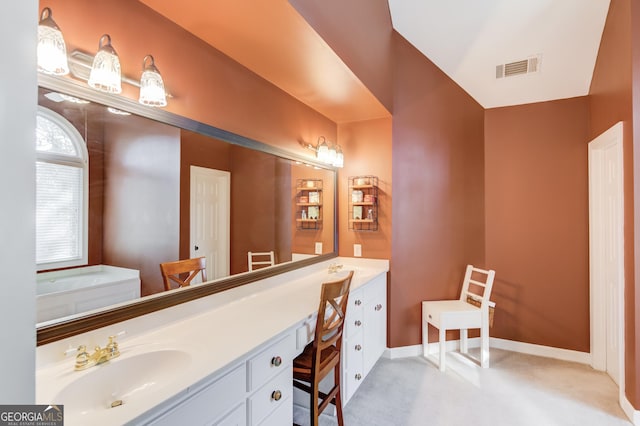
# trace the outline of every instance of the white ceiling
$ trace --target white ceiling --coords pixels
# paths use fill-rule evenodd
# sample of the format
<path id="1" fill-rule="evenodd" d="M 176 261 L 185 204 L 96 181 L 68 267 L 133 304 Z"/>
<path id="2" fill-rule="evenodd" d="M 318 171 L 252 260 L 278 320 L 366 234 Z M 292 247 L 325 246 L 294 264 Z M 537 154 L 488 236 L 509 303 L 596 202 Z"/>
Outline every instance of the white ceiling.
<path id="1" fill-rule="evenodd" d="M 464 89 L 479 103 L 486 108 L 514 105 L 587 95 L 609 6 L 609 0 L 389 0 L 392 22 L 396 30 Z M 496 65 L 522 60 L 541 54 L 540 72 L 496 79 Z"/>

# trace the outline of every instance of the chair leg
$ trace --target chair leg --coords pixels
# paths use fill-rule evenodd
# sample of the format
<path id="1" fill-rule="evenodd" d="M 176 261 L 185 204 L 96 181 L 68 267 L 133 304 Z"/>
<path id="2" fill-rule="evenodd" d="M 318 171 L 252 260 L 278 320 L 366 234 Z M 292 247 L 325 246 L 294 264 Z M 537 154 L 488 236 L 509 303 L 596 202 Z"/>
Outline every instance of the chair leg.
<path id="1" fill-rule="evenodd" d="M 463 355 L 468 353 L 468 330 L 466 329 L 461 329 L 460 332 L 460 351 Z"/>
<path id="2" fill-rule="evenodd" d="M 428 357 L 429 351 L 428 330 L 429 326 L 428 322 L 424 321 L 423 320 L 422 337 L 423 355 L 426 359 L 427 355 Z"/>
<path id="3" fill-rule="evenodd" d="M 319 426 L 319 408 L 318 404 L 319 394 L 319 384 L 317 380 L 312 375 L 311 380 L 312 378 L 310 397 L 310 425 L 315 426 Z"/>
<path id="4" fill-rule="evenodd" d="M 338 426 L 344 426 L 343 417 L 343 413 L 341 395 L 341 377 L 340 379 L 341 373 L 340 363 L 339 361 L 334 370 L 334 382 L 338 389 L 335 398 L 335 404 L 337 412 L 337 416 Z"/>
<path id="5" fill-rule="evenodd" d="M 439 329 L 439 350 L 440 354 L 439 355 L 439 368 L 441 372 L 445 372 L 445 357 L 446 335 L 446 329 L 443 327 Z"/>
<path id="6" fill-rule="evenodd" d="M 483 321 L 481 327 L 481 368 L 489 368 L 489 332 L 488 321 Z"/>

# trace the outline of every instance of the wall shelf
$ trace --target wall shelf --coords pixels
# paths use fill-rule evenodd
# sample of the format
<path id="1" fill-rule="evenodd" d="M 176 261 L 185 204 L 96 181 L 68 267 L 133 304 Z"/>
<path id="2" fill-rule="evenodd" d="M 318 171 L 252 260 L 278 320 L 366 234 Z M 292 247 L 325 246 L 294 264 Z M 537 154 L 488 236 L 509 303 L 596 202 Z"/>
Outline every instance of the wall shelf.
<path id="1" fill-rule="evenodd" d="M 348 182 L 349 187 L 348 190 L 349 201 L 348 216 L 349 230 L 358 231 L 377 231 L 378 227 L 378 178 L 375 176 L 368 175 L 364 176 L 359 176 L 349 177 Z"/>
<path id="2" fill-rule="evenodd" d="M 322 225 L 322 210 L 323 188 L 323 183 L 322 179 L 298 179 L 296 182 L 296 229 L 301 230 L 314 230 L 321 229 Z"/>

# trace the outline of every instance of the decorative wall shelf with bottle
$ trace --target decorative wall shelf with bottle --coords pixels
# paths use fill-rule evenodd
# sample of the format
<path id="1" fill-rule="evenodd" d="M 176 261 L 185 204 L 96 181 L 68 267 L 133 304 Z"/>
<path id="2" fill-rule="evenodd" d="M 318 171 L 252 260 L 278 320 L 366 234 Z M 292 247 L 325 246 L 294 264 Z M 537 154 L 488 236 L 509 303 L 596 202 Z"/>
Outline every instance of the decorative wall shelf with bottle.
<path id="1" fill-rule="evenodd" d="M 296 229 L 303 230 L 316 230 L 321 228 L 322 224 L 322 215 L 323 183 L 322 179 L 298 179 L 296 182 Z"/>
<path id="2" fill-rule="evenodd" d="M 361 176 L 349 177 L 348 182 L 349 206 L 349 229 L 356 231 L 377 231 L 378 227 L 378 177 L 369 175 Z"/>

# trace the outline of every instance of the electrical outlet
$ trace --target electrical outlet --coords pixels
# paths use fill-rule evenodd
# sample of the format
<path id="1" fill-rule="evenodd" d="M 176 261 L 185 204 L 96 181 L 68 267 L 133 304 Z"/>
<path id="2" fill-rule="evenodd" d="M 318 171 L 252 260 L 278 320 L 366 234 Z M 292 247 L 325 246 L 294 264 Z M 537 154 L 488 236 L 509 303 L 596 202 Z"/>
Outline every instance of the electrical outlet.
<path id="1" fill-rule="evenodd" d="M 362 248 L 361 244 L 354 244 L 354 257 L 361 257 L 362 255 Z"/>
<path id="2" fill-rule="evenodd" d="M 315 254 L 320 255 L 322 254 L 322 242 L 315 242 Z"/>

